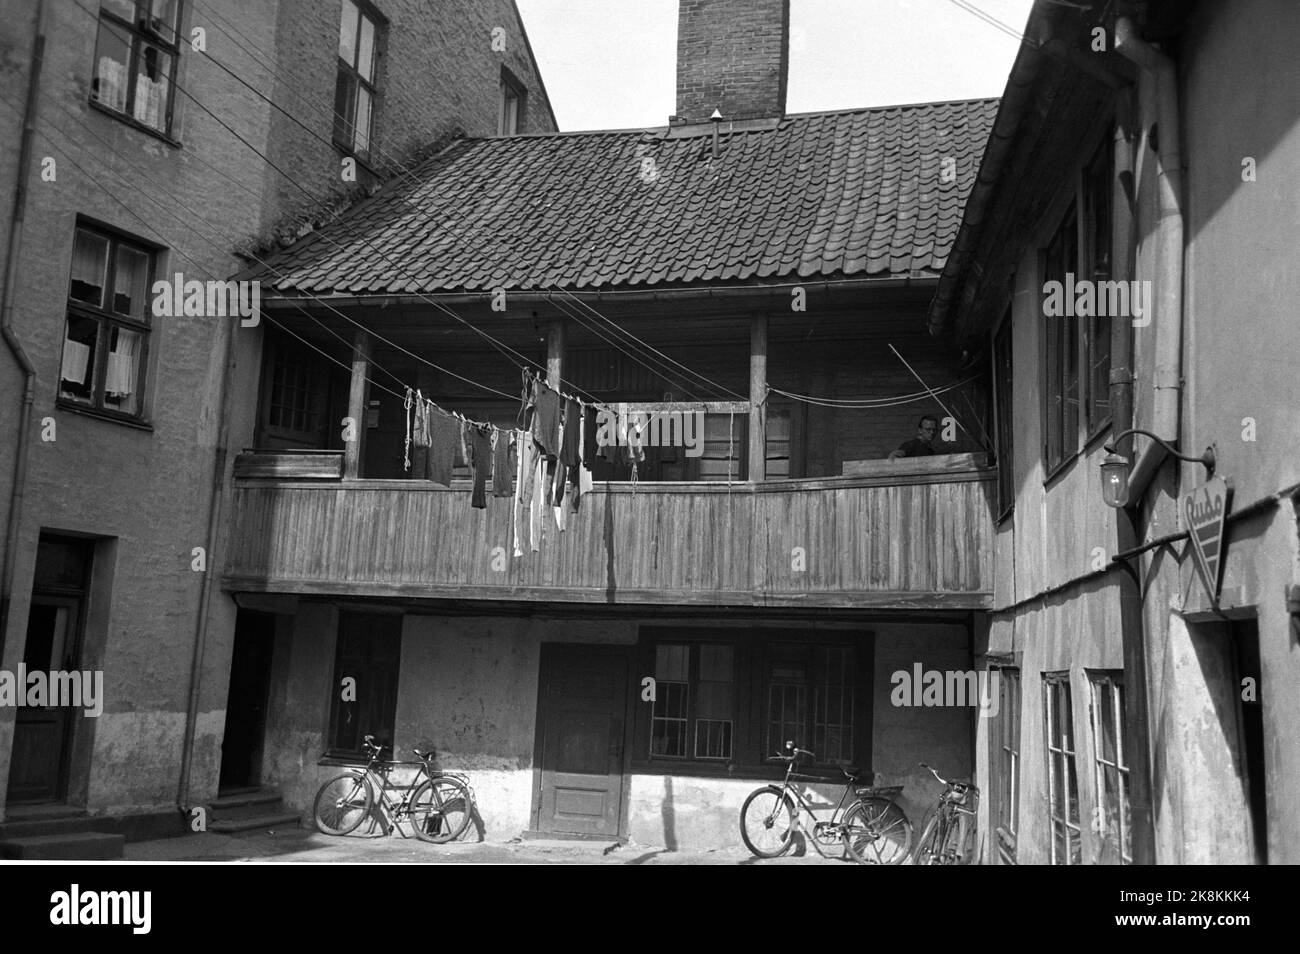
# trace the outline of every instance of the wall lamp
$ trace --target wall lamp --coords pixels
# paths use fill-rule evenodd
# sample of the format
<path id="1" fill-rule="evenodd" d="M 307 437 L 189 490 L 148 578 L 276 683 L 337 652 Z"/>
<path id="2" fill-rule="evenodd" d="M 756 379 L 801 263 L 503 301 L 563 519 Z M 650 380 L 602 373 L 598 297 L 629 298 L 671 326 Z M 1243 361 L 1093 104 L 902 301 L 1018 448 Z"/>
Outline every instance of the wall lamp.
<path id="1" fill-rule="evenodd" d="M 1216 464 L 1216 457 L 1213 446 L 1207 447 L 1203 454 L 1195 457 L 1179 453 L 1173 446 L 1150 431 L 1134 428 L 1115 435 L 1103 449 L 1108 453 L 1101 463 L 1102 491 L 1105 504 L 1113 508 L 1121 508 L 1127 505 L 1131 464 L 1129 459 L 1117 453 L 1115 444 L 1128 435 L 1141 434 L 1150 438 L 1179 460 L 1201 464 L 1207 469 L 1207 476 L 1213 476 Z"/>

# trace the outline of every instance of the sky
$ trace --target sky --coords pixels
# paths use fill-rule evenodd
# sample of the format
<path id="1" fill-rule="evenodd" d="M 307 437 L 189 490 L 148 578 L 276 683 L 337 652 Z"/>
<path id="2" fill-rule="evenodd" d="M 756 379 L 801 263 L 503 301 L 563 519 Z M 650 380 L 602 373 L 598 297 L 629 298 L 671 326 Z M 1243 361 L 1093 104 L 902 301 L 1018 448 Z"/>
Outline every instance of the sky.
<path id="1" fill-rule="evenodd" d="M 791 0 L 791 42 L 787 113 L 1000 96 L 1018 48 L 1017 39 L 968 10 L 971 6 L 1019 33 L 1024 27 L 1033 0 Z M 675 108 L 677 0 L 516 0 L 561 131 L 664 126 Z"/>

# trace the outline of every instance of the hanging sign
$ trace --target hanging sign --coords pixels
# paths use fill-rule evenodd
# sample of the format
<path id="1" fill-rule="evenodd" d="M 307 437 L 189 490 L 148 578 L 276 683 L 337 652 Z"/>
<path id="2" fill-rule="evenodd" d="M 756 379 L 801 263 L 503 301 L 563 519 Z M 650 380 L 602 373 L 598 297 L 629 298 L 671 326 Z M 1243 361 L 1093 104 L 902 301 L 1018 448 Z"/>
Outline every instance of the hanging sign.
<path id="1" fill-rule="evenodd" d="M 1229 482 L 1225 478 L 1215 477 L 1202 486 L 1195 488 L 1180 499 L 1180 508 L 1191 540 L 1196 568 L 1212 604 L 1217 608 L 1225 545 L 1224 532 L 1226 517 L 1229 510 L 1232 490 Z"/>

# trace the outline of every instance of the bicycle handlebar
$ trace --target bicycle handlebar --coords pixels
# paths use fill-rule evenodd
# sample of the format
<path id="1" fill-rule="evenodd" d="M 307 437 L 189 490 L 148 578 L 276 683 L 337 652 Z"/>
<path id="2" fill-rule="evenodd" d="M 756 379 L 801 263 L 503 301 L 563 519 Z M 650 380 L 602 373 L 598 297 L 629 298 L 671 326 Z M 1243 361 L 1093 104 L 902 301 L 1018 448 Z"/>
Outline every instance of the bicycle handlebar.
<path id="1" fill-rule="evenodd" d="M 948 787 L 964 787 L 968 788 L 973 787 L 969 782 L 964 782 L 946 779 L 939 775 L 938 771 L 922 761 L 919 766 L 926 769 L 931 772 L 938 782 Z"/>

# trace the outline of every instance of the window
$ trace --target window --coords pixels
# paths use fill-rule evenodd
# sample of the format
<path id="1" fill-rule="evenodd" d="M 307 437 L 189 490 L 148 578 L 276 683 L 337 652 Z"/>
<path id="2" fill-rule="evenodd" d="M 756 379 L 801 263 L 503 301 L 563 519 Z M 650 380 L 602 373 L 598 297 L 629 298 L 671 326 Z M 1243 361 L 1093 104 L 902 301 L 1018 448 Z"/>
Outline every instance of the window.
<path id="1" fill-rule="evenodd" d="M 769 403 L 765 415 L 765 477 L 770 480 L 790 478 L 791 474 L 792 438 L 792 415 L 789 407 L 777 407 Z"/>
<path id="2" fill-rule="evenodd" d="M 1121 673 L 1094 673 L 1090 675 L 1091 693 L 1091 712 L 1097 804 L 1095 821 L 1092 827 L 1100 839 L 1098 862 L 1104 864 L 1132 864 L 1132 828 L 1130 804 L 1129 772 L 1124 745 L 1124 704 Z"/>
<path id="3" fill-rule="evenodd" d="M 1079 375 L 1078 320 L 1070 306 L 1067 314 L 1045 317 L 1045 365 L 1046 369 L 1045 410 L 1046 433 L 1045 459 L 1048 471 L 1052 471 L 1077 452 L 1080 388 Z M 1072 205 L 1045 252 L 1044 282 L 1059 282 L 1068 301 L 1071 284 L 1066 275 L 1075 273 L 1077 258 L 1077 226 L 1075 210 Z"/>
<path id="4" fill-rule="evenodd" d="M 746 416 L 732 413 L 706 413 L 704 417 L 704 431 L 701 454 L 696 460 L 698 479 L 704 481 L 726 482 L 743 480 L 746 467 L 748 420 Z"/>
<path id="5" fill-rule="evenodd" d="M 768 670 L 768 752 L 782 752 L 786 741 L 813 750 L 820 765 L 852 761 L 854 749 L 854 653 L 852 647 L 778 644 L 772 647 Z"/>
<path id="6" fill-rule="evenodd" d="M 267 357 L 265 366 L 266 384 L 262 423 L 265 438 L 306 446 L 318 446 L 325 440 L 325 406 L 328 400 L 328 373 L 314 353 L 303 346 L 283 339 L 268 337 Z"/>
<path id="7" fill-rule="evenodd" d="M 645 627 L 641 639 L 641 671 L 655 678 L 655 698 L 635 711 L 635 766 L 643 771 L 770 778 L 780 769 L 770 758 L 783 751 L 786 740 L 815 753 L 818 766 L 850 763 L 868 769 L 871 763 L 871 634 L 757 627 Z"/>
<path id="8" fill-rule="evenodd" d="M 102 0 L 91 87 L 91 102 L 128 117 L 147 128 L 170 136 L 173 88 L 179 51 L 178 36 L 181 19 L 181 0 Z"/>
<path id="9" fill-rule="evenodd" d="M 1112 273 L 1111 154 L 1107 137 L 1085 171 L 1083 192 L 1084 212 L 1084 259 L 1081 263 L 1080 273 L 1098 283 L 1110 281 Z M 1085 318 L 1088 373 L 1088 384 L 1085 411 L 1087 433 L 1090 437 L 1110 422 L 1109 377 L 1111 366 L 1111 331 L 1112 317 L 1107 306 L 1096 311 L 1106 311 L 1106 315 L 1098 314 Z"/>
<path id="10" fill-rule="evenodd" d="M 652 757 L 710 759 L 729 760 L 733 753 L 733 724 L 735 677 L 734 650 L 730 645 L 709 644 L 661 643 L 655 647 L 656 696 L 653 706 L 650 753 Z"/>
<path id="11" fill-rule="evenodd" d="M 1109 379 L 1111 364 L 1110 339 L 1113 316 L 1119 314 L 1123 320 L 1131 313 L 1130 291 L 1123 283 L 1112 284 L 1113 175 L 1108 135 L 1075 182 L 1075 199 L 1043 254 L 1043 281 L 1061 283 L 1063 315 L 1045 317 L 1045 351 L 1044 461 L 1049 475 L 1077 454 L 1082 439 L 1090 439 L 1110 424 Z"/>
<path id="12" fill-rule="evenodd" d="M 363 160 L 369 160 L 372 141 L 373 119 L 376 98 L 375 79 L 379 22 L 369 7 L 360 6 L 352 0 L 343 0 L 338 53 L 334 127 L 333 136 L 336 144 Z"/>
<path id="13" fill-rule="evenodd" d="M 329 690 L 332 700 L 330 754 L 360 756 L 365 735 L 374 735 L 378 745 L 393 746 L 400 654 L 402 616 L 393 615 L 368 615 L 345 613 L 340 616 L 334 680 Z M 385 757 L 394 756 L 390 747 Z"/>
<path id="14" fill-rule="evenodd" d="M 1051 864 L 1076 865 L 1081 861 L 1080 825 L 1070 689 L 1068 672 L 1056 672 L 1043 674 L 1043 694 L 1048 763 L 1048 806 L 1051 835 Z"/>
<path id="15" fill-rule="evenodd" d="M 998 674 L 999 709 L 990 735 L 994 748 L 993 763 L 996 774 L 993 784 L 995 801 L 993 814 L 996 824 L 997 847 L 1000 863 L 1015 864 L 1018 822 L 1020 762 L 1020 671 L 1013 668 L 995 668 L 990 671 Z"/>
<path id="16" fill-rule="evenodd" d="M 993 355 L 994 369 L 994 384 L 997 420 L 996 425 L 999 504 L 998 509 L 999 519 L 1005 517 L 1014 506 L 1015 495 L 1013 461 L 1013 389 L 1012 330 L 1011 313 L 1009 308 L 1006 316 L 994 339 Z"/>
<path id="17" fill-rule="evenodd" d="M 154 268 L 154 253 L 147 248 L 81 224 L 75 229 L 66 328 L 62 351 L 59 400 L 125 418 L 141 419 L 149 332 L 149 294 Z"/>
<path id="18" fill-rule="evenodd" d="M 507 136 L 518 134 L 523 126 L 523 116 L 526 97 L 526 91 L 522 84 L 503 66 L 501 77 L 501 111 L 499 121 L 499 135 Z"/>

